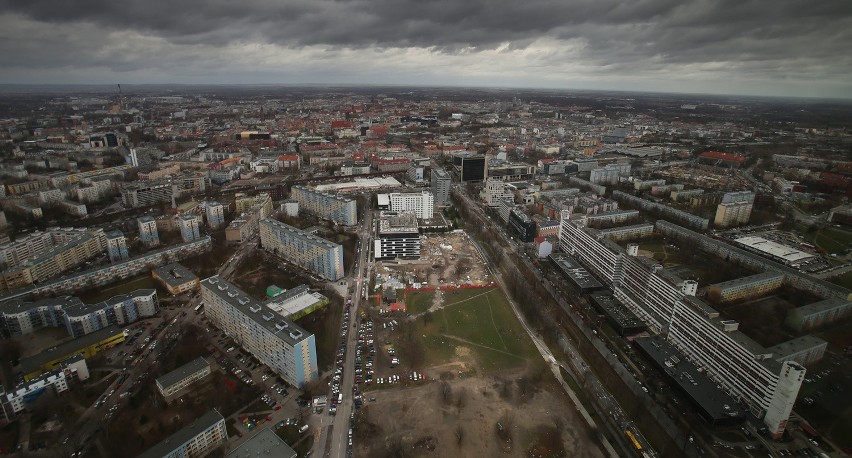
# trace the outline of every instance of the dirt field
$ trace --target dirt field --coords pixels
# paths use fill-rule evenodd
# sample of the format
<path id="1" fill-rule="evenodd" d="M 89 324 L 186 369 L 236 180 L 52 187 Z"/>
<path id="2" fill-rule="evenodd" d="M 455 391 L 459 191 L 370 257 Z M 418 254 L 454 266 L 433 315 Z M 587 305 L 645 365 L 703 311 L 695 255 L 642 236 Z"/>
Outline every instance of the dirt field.
<path id="1" fill-rule="evenodd" d="M 520 456 L 527 457 L 603 456 L 595 442 L 589 435 L 577 413 L 567 406 L 563 397 L 544 390 L 524 392 L 523 384 L 517 375 L 504 374 L 499 377 L 491 376 L 433 382 L 428 384 L 409 388 L 396 388 L 366 395 L 373 400 L 359 411 L 355 424 L 355 457 L 409 456 L 447 457 L 451 456 L 468 457 Z"/>

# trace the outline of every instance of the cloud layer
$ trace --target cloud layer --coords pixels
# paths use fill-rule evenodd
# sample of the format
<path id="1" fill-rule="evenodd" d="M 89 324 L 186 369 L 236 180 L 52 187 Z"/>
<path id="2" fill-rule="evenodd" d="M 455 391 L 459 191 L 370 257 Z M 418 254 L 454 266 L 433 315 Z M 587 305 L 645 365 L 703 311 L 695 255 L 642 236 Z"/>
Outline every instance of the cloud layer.
<path id="1" fill-rule="evenodd" d="M 24 0 L 0 0 L 0 55 L 5 56 L 0 82 L 60 82 L 289 83 L 441 84 L 660 90 L 852 97 L 852 2 L 845 0 L 804 1 L 700 0 L 686 3 L 678 0 L 524 0 L 287 0 L 198 1 L 148 0 L 143 2 Z"/>

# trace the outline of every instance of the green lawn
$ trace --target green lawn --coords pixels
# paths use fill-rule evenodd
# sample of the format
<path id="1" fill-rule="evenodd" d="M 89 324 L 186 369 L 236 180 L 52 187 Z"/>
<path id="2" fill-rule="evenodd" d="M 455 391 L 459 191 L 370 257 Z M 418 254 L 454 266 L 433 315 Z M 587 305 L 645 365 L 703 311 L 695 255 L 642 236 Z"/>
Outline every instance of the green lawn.
<path id="1" fill-rule="evenodd" d="M 435 291 L 409 291 L 405 293 L 407 313 L 414 314 L 424 312 L 432 305 L 435 295 Z"/>
<path id="2" fill-rule="evenodd" d="M 445 307 L 433 313 L 429 320 L 417 320 L 417 333 L 422 336 L 427 362 L 434 364 L 446 363 L 456 358 L 456 346 L 465 347 L 475 356 L 480 367 L 487 372 L 511 369 L 525 366 L 528 360 L 536 356 L 536 349 L 514 315 L 502 291 L 490 288 L 449 291 L 444 293 Z"/>
<path id="3" fill-rule="evenodd" d="M 827 253 L 834 253 L 841 252 L 852 246 L 852 232 L 836 228 L 824 228 L 811 235 L 806 233 L 805 237 L 812 241 L 816 245 Z"/>
<path id="4" fill-rule="evenodd" d="M 847 273 L 831 279 L 829 280 L 833 283 L 840 285 L 849 289 L 852 289 L 852 272 L 847 272 Z"/>

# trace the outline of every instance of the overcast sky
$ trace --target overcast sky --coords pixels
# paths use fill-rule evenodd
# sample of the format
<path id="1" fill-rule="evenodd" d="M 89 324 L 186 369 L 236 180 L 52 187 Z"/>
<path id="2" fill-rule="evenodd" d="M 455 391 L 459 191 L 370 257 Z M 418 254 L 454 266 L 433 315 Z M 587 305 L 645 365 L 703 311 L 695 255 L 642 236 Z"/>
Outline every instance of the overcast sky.
<path id="1" fill-rule="evenodd" d="M 138 0 L 0 0 L 0 83 L 316 83 L 438 85 L 599 89 L 852 98 L 852 0 L 449 0 Z"/>

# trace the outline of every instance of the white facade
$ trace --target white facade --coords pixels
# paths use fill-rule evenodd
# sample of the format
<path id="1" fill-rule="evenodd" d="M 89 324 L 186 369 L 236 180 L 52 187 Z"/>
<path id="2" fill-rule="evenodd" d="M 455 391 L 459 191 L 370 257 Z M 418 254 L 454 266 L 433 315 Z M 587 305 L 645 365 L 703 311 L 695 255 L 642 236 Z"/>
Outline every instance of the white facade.
<path id="1" fill-rule="evenodd" d="M 160 244 L 158 231 L 156 222 L 152 217 L 146 216 L 147 217 L 142 217 L 137 220 L 139 232 L 139 237 L 145 246 L 150 247 L 158 246 Z"/>
<path id="2" fill-rule="evenodd" d="M 126 241 L 126 238 L 120 231 L 116 230 L 106 234 L 107 250 L 111 262 L 115 262 L 129 259 L 129 254 Z"/>
<path id="3" fill-rule="evenodd" d="M 185 214 L 180 216 L 177 218 L 180 232 L 184 242 L 190 242 L 200 238 L 199 219 L 196 215 Z"/>
<path id="4" fill-rule="evenodd" d="M 225 208 L 220 202 L 207 202 L 205 206 L 205 210 L 208 226 L 213 229 L 217 229 L 223 226 L 225 222 Z"/>
<path id="5" fill-rule="evenodd" d="M 514 200 L 514 195 L 509 189 L 507 183 L 500 180 L 489 178 L 480 193 L 480 198 L 490 207 L 499 207 L 501 202 L 505 200 Z"/>
<path id="6" fill-rule="evenodd" d="M 390 203 L 390 210 L 397 212 L 411 212 L 421 219 L 431 219 L 434 212 L 434 198 L 431 191 L 424 191 L 420 193 L 392 193 L 389 195 Z"/>

